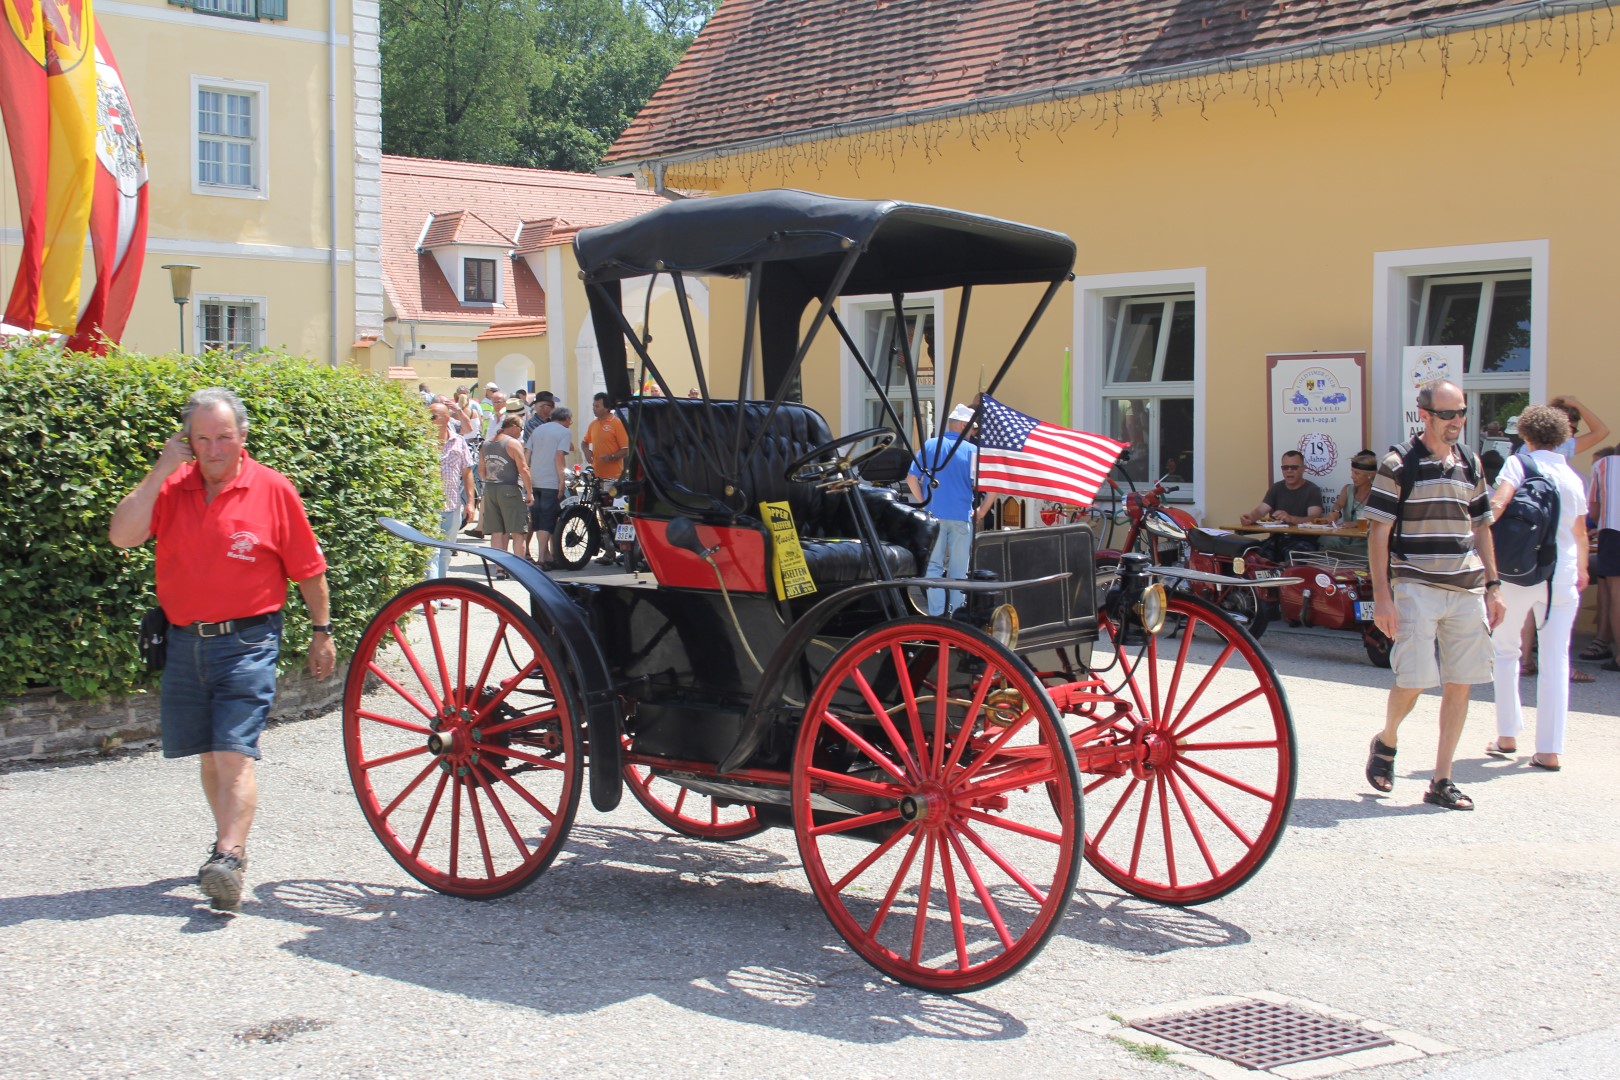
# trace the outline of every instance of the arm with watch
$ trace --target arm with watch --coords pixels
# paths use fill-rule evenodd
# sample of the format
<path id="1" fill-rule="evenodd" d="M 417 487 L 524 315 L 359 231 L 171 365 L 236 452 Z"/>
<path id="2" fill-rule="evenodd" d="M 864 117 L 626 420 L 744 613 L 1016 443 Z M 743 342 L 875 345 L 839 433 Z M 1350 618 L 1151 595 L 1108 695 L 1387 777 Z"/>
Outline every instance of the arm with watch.
<path id="1" fill-rule="evenodd" d="M 1501 597 L 1501 581 L 1497 574 L 1489 515 L 1484 525 L 1475 524 L 1472 529 L 1476 550 L 1482 562 L 1486 579 L 1484 595 L 1488 626 L 1493 632 L 1505 618 L 1505 604 Z"/>
<path id="2" fill-rule="evenodd" d="M 324 571 L 315 576 L 296 582 L 306 605 L 312 624 L 313 631 L 307 657 L 308 670 L 311 676 L 322 681 L 334 673 L 336 659 L 335 646 L 333 638 L 334 628 L 331 622 L 329 588 Z"/>

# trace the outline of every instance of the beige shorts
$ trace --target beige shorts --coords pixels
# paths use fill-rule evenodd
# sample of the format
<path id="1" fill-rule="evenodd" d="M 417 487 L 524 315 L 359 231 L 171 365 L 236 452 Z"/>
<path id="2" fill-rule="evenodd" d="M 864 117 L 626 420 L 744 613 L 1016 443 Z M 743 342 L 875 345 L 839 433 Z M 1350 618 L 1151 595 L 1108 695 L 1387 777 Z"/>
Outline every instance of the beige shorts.
<path id="1" fill-rule="evenodd" d="M 1435 687 L 1444 684 L 1474 684 L 1492 682 L 1494 654 L 1483 596 L 1409 581 L 1391 583 L 1399 622 L 1391 660 L 1397 686 L 1410 689 Z"/>

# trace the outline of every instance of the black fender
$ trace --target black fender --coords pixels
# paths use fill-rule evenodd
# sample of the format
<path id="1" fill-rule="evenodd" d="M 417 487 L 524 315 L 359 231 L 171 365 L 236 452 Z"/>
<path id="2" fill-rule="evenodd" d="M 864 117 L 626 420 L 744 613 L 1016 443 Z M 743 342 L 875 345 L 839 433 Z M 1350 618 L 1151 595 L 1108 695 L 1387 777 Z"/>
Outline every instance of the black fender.
<path id="1" fill-rule="evenodd" d="M 566 671 L 573 681 L 572 692 L 583 711 L 590 764 L 590 789 L 593 806 L 604 813 L 615 809 L 622 797 L 622 716 L 606 660 L 583 613 L 545 573 L 522 557 L 486 546 L 465 545 L 431 537 L 402 522 L 386 517 L 377 519 L 381 528 L 410 543 L 471 555 L 503 569 L 530 593 L 530 614 L 547 626 L 564 653 Z"/>
<path id="2" fill-rule="evenodd" d="M 941 587 L 941 579 L 909 577 L 883 581 L 874 581 L 839 590 L 814 605 L 795 623 L 765 666 L 736 743 L 717 767 L 722 774 L 741 768 L 758 749 L 769 729 L 770 713 L 781 699 L 785 682 L 814 637 L 834 615 L 855 600 L 882 591 Z M 979 581 L 968 579 L 950 579 L 948 588 L 966 593 L 997 593 L 1034 585 L 1067 580 L 1068 572 L 1014 581 Z"/>

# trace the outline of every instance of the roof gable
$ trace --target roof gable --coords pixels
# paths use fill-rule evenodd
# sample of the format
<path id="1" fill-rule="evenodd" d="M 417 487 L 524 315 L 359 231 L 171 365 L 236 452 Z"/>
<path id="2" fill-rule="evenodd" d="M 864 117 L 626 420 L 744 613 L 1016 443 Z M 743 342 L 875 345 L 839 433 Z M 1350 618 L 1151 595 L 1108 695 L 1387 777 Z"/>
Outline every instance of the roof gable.
<path id="1" fill-rule="evenodd" d="M 1326 39 L 1393 30 L 1431 20 L 1522 10 L 1526 5 L 1495 0 L 1247 0 L 1102 0 L 1056 3 L 1045 0 L 725 0 L 675 69 L 607 154 L 612 163 L 723 148 L 758 140 L 778 139 L 843 123 L 868 122 L 1099 80 L 1173 72 L 1179 67 L 1230 60 L 1256 52 L 1307 47 Z"/>

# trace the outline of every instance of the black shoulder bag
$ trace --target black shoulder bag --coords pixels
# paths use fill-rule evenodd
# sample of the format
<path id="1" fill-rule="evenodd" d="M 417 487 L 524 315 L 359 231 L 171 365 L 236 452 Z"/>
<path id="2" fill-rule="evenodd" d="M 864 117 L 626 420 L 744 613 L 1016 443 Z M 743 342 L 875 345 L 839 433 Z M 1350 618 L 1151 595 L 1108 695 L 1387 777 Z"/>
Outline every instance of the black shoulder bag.
<path id="1" fill-rule="evenodd" d="M 169 632 L 170 624 L 165 613 L 161 607 L 154 607 L 143 616 L 139 625 L 138 636 L 138 650 L 150 673 L 162 672 L 165 665 L 166 657 L 166 643 Z"/>

